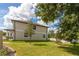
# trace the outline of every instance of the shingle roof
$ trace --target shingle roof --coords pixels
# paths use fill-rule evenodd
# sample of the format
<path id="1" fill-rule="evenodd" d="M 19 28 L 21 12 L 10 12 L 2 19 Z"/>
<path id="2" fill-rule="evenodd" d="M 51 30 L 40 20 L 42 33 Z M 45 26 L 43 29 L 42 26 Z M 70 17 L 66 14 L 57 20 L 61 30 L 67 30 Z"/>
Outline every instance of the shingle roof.
<path id="1" fill-rule="evenodd" d="M 27 21 L 17 20 L 11 20 L 17 22 L 29 24 L 28 23 Z M 44 27 L 48 28 L 48 26 L 41 25 L 36 23 L 33 23 L 33 25 Z"/>
<path id="2" fill-rule="evenodd" d="M 9 31 L 14 31 L 14 29 L 3 29 Z"/>

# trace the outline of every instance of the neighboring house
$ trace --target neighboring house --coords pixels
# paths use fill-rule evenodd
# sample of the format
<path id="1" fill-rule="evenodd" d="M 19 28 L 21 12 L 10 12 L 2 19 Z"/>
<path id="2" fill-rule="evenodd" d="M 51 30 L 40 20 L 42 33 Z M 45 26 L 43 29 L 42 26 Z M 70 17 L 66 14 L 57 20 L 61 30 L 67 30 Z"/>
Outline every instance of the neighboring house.
<path id="1" fill-rule="evenodd" d="M 7 37 L 11 39 L 14 39 L 14 29 L 4 29 L 3 33 L 4 32 L 7 34 L 2 38 L 5 39 L 7 39 Z M 6 38 L 5 37 L 6 35 Z"/>
<path id="2" fill-rule="evenodd" d="M 28 34 L 24 32 L 26 31 L 24 30 L 27 30 L 28 24 L 28 22 L 19 20 L 12 20 L 13 25 L 13 29 L 12 30 L 8 30 L 7 28 L 7 34 L 8 36 L 12 36 L 14 40 L 30 40 Z M 48 39 L 48 36 L 47 31 L 48 27 L 46 26 L 41 25 L 37 24 L 33 24 L 33 29 L 35 33 L 32 35 L 32 40 L 44 40 Z"/>

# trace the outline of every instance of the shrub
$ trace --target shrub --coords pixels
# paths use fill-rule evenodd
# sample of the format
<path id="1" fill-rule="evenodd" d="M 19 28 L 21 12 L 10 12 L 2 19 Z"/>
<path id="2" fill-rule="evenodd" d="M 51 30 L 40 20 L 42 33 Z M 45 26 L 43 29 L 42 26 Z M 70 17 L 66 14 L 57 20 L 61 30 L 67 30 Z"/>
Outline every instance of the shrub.
<path id="1" fill-rule="evenodd" d="M 6 38 L 7 40 L 12 39 L 14 38 L 12 37 L 6 36 Z"/>
<path id="2" fill-rule="evenodd" d="M 7 50 L 5 49 L 1 49 L 0 52 L 0 56 L 6 56 L 7 54 Z"/>

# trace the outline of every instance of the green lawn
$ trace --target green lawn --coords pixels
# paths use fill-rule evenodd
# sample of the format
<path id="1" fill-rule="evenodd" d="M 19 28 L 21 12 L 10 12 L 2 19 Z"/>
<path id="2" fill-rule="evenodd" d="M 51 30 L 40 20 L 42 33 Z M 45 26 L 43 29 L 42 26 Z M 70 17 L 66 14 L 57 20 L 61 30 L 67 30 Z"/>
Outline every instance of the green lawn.
<path id="1" fill-rule="evenodd" d="M 67 45 L 64 44 L 60 45 L 54 42 L 33 42 L 19 41 L 4 41 L 5 43 L 4 44 L 9 46 L 13 48 L 15 51 L 16 49 L 16 55 L 19 56 L 70 56 L 79 55 L 79 49 L 78 45 L 74 48 L 72 48 L 71 44 L 65 44 Z"/>

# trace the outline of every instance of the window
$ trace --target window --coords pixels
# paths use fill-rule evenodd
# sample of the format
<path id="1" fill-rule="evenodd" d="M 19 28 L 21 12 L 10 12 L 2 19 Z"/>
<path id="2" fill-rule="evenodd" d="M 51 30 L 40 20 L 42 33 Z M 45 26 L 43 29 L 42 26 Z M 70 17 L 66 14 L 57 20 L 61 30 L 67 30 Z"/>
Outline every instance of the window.
<path id="1" fill-rule="evenodd" d="M 45 34 L 43 34 L 43 38 L 45 38 Z"/>
<path id="2" fill-rule="evenodd" d="M 12 36 L 12 33 L 10 33 L 10 36 Z"/>
<path id="3" fill-rule="evenodd" d="M 36 26 L 34 24 L 33 29 L 36 30 Z"/>
<path id="4" fill-rule="evenodd" d="M 24 37 L 28 37 L 28 34 L 26 33 L 24 33 Z"/>
<path id="5" fill-rule="evenodd" d="M 9 37 L 9 32 L 7 33 L 8 35 Z"/>

